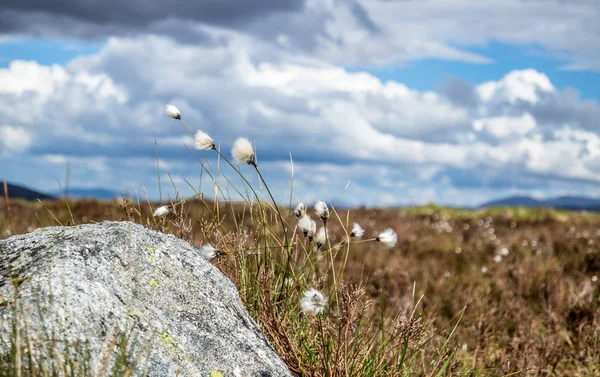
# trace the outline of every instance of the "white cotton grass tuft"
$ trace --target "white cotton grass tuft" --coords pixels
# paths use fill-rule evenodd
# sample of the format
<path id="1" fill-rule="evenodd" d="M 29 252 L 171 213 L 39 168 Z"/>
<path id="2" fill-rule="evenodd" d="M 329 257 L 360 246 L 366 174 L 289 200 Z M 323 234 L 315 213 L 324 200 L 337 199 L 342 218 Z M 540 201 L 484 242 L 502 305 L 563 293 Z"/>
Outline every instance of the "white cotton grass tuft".
<path id="1" fill-rule="evenodd" d="M 393 229 L 389 228 L 386 229 L 380 233 L 376 239 L 376 241 L 380 242 L 386 246 L 390 248 L 394 247 L 396 245 L 397 241 L 397 235 Z"/>
<path id="2" fill-rule="evenodd" d="M 318 232 L 315 241 L 316 241 L 317 249 L 324 245 L 325 245 L 326 241 L 327 241 L 328 233 L 327 229 L 325 227 L 321 227 Z"/>
<path id="3" fill-rule="evenodd" d="M 165 108 L 165 114 L 169 117 L 175 119 L 181 119 L 181 114 L 178 108 L 175 106 L 171 104 L 167 104 Z"/>
<path id="4" fill-rule="evenodd" d="M 327 298 L 320 292 L 313 288 L 311 288 L 303 293 L 303 297 L 300 301 L 300 306 L 303 313 L 310 314 L 319 314 L 325 311 L 328 305 Z"/>
<path id="5" fill-rule="evenodd" d="M 153 216 L 156 217 L 166 217 L 172 210 L 171 206 L 166 205 L 164 206 L 159 207 L 154 211 Z"/>
<path id="6" fill-rule="evenodd" d="M 235 141 L 231 152 L 233 157 L 239 164 L 244 163 L 254 165 L 256 164 L 255 157 L 255 152 L 253 147 L 249 140 L 245 138 L 240 137 Z"/>
<path id="7" fill-rule="evenodd" d="M 323 222 L 326 222 L 330 215 L 329 209 L 326 203 L 322 201 L 318 201 L 315 205 L 314 209 L 317 216 L 320 217 Z"/>
<path id="8" fill-rule="evenodd" d="M 294 212 L 295 216 L 299 219 L 301 219 L 306 213 L 306 209 L 305 205 L 301 202 L 295 207 Z"/>
<path id="9" fill-rule="evenodd" d="M 304 237 L 308 237 L 310 233 L 312 228 L 312 220 L 306 214 L 298 219 L 297 225 L 299 229 L 303 232 Z"/>
<path id="10" fill-rule="evenodd" d="M 308 237 L 311 242 L 316 233 L 316 229 L 317 229 L 316 223 L 314 220 L 310 219 L 310 229 L 308 233 Z"/>
<path id="11" fill-rule="evenodd" d="M 202 257 L 206 260 L 210 262 L 216 258 L 225 254 L 224 252 L 220 250 L 215 248 L 212 244 L 209 243 L 204 245 L 199 249 L 199 251 Z"/>
<path id="12" fill-rule="evenodd" d="M 195 147 L 200 150 L 211 150 L 215 149 L 215 144 L 213 139 L 206 133 L 200 130 L 196 133 L 194 140 Z"/>
<path id="13" fill-rule="evenodd" d="M 353 226 L 350 236 L 350 237 L 354 237 L 361 238 L 364 233 L 364 229 L 358 223 L 354 223 Z"/>

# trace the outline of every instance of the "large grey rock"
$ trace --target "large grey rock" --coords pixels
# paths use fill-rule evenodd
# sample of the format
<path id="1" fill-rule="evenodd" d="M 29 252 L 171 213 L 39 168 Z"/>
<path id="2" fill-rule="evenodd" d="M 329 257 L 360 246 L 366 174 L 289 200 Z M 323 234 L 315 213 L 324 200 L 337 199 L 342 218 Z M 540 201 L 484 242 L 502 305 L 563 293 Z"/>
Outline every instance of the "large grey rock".
<path id="1" fill-rule="evenodd" d="M 25 279 L 19 289 L 20 301 L 24 306 L 24 314 L 35 328 L 43 323 L 58 334 L 63 334 L 70 339 L 90 339 L 93 352 L 99 353 L 112 325 L 123 329 L 135 322 L 135 330 L 142 340 L 153 344 L 150 355 L 142 364 L 151 376 L 209 376 L 211 371 L 219 371 L 225 376 L 290 376 L 290 372 L 242 305 L 235 286 L 213 266 L 202 258 L 193 246 L 171 235 L 159 233 L 129 222 L 104 222 L 99 224 L 70 227 L 50 227 L 0 241 L 0 301 L 11 297 L 13 288 L 6 276 L 15 275 Z M 6 307 L 0 307 L 0 314 L 6 320 L 10 314 Z"/>

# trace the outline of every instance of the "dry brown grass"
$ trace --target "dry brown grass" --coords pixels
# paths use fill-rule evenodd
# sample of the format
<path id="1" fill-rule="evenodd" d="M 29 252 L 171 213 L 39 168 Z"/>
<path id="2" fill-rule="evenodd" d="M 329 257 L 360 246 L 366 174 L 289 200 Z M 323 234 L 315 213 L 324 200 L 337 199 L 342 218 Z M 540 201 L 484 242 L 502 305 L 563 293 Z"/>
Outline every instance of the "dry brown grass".
<path id="1" fill-rule="evenodd" d="M 341 375 L 348 360 L 372 361 L 360 353 L 369 352 L 368 337 L 361 337 L 358 345 L 352 339 L 358 315 L 366 318 L 374 343 L 382 327 L 397 345 L 389 348 L 391 353 L 410 342 L 411 358 L 421 364 L 417 370 L 404 371 L 406 375 L 427 375 L 437 370 L 452 350 L 456 351 L 446 374 L 479 375 L 504 375 L 515 373 L 526 376 L 551 375 L 600 376 L 600 321 L 598 279 L 600 275 L 600 216 L 588 214 L 569 214 L 546 211 L 505 210 L 470 212 L 427 207 L 410 210 L 356 209 L 349 212 L 348 220 L 359 222 L 371 236 L 388 226 L 396 229 L 399 239 L 398 246 L 389 250 L 370 243 L 351 248 L 338 294 L 338 306 L 328 322 L 314 316 L 301 322 L 290 320 L 268 298 L 251 296 L 256 292 L 239 292 L 249 308 L 293 372 L 304 375 Z M 236 251 L 260 242 L 256 224 L 276 223 L 275 215 L 260 220 L 248 205 L 220 203 L 218 214 L 213 203 L 196 201 L 188 203 L 167 221 L 153 221 L 148 204 L 87 201 L 70 201 L 68 207 L 61 201 L 34 203 L 12 201 L 12 218 L 0 203 L 0 239 L 13 233 L 11 219 L 18 234 L 43 226 L 91 223 L 106 220 L 132 220 L 152 228 L 172 233 L 199 246 L 209 240 L 231 254 L 215 264 L 240 287 L 245 260 L 238 259 Z M 311 354 L 314 360 L 307 360 L 306 343 L 318 342 L 323 333 L 333 333 L 340 344 L 331 344 L 329 354 Z M 339 241 L 345 236 L 344 225 L 332 221 L 329 228 L 333 240 Z M 442 347 L 460 312 L 463 317 L 447 347 Z M 270 287 L 274 284 L 267 272 L 254 277 Z M 327 258 L 321 258 L 321 271 L 327 271 Z M 338 210 L 339 217 L 346 221 L 347 211 Z M 342 254 L 333 262 L 342 268 Z M 327 363 L 320 372 L 310 367 Z M 509 253 L 496 261 L 504 248 Z M 378 365 L 367 367 L 376 372 Z"/>

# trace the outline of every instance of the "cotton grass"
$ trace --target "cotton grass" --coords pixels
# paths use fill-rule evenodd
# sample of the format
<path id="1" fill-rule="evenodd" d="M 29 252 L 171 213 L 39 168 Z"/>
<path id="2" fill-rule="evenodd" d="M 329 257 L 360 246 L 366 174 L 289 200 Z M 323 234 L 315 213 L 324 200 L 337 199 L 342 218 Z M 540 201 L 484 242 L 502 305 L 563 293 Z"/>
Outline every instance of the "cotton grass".
<path id="1" fill-rule="evenodd" d="M 250 165 L 256 165 L 254 148 L 248 139 L 241 137 L 234 142 L 231 152 L 233 157 L 239 164 L 246 163 Z"/>
<path id="2" fill-rule="evenodd" d="M 328 219 L 330 215 L 329 209 L 326 203 L 322 201 L 318 201 L 315 205 L 314 209 L 317 216 L 325 223 Z"/>
<path id="3" fill-rule="evenodd" d="M 210 262 L 211 261 L 212 261 L 218 257 L 225 254 L 225 253 L 220 250 L 215 248 L 212 244 L 209 243 L 202 246 L 199 250 L 200 255 L 206 260 Z"/>
<path id="4" fill-rule="evenodd" d="M 301 311 L 307 314 L 320 314 L 324 312 L 327 307 L 328 303 L 327 298 L 320 292 L 314 288 L 310 288 L 303 293 L 303 297 L 300 301 L 300 305 Z"/>
<path id="5" fill-rule="evenodd" d="M 353 226 L 350 236 L 351 237 L 361 238 L 364 233 L 364 229 L 358 223 L 354 223 Z"/>
<path id="6" fill-rule="evenodd" d="M 199 130 L 196 134 L 194 140 L 195 147 L 199 150 L 211 150 L 215 149 L 215 145 L 214 141 L 208 134 L 204 132 Z"/>
<path id="7" fill-rule="evenodd" d="M 386 229 L 380 233 L 376 239 L 376 241 L 381 243 L 386 246 L 386 247 L 391 248 L 395 246 L 397 242 L 397 235 L 393 229 L 389 228 Z"/>
<path id="8" fill-rule="evenodd" d="M 180 111 L 176 106 L 169 104 L 165 106 L 165 115 L 171 118 L 179 120 L 181 119 L 181 115 Z"/>
<path id="9" fill-rule="evenodd" d="M 165 205 L 165 206 L 158 207 L 154 212 L 153 215 L 155 217 L 166 217 L 172 211 L 172 207 L 170 206 Z"/>

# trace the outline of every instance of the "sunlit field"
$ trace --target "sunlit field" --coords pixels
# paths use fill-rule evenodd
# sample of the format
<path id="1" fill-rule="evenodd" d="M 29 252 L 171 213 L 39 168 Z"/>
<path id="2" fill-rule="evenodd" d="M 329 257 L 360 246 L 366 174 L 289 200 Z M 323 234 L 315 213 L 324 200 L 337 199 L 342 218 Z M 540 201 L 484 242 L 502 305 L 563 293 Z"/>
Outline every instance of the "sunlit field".
<path id="1" fill-rule="evenodd" d="M 174 207 L 166 217 L 152 217 L 158 205 L 136 198 L 111 202 L 60 200 L 35 203 L 11 200 L 9 212 L 4 201 L 0 206 L 0 238 L 46 226 L 83 224 L 111 220 L 135 221 L 156 230 L 174 234 L 198 247 L 210 242 L 227 254 L 211 262 L 238 286 L 242 300 L 294 374 L 311 376 L 372 375 L 476 375 L 480 376 L 535 375 L 591 376 L 600 374 L 600 319 L 598 285 L 600 270 L 600 216 L 593 214 L 504 208 L 474 211 L 440 208 L 432 206 L 400 209 L 332 208 L 327 224 L 329 234 L 326 244 L 318 248 L 296 227 L 297 219 L 292 209 L 280 205 L 281 219 L 272 204 L 213 202 L 197 197 Z M 303 295 L 310 287 L 322 292 L 328 302 L 321 313 L 299 307 Z M 381 242 L 369 241 L 387 227 L 396 231 L 398 238 L 396 245 L 388 249 Z M 354 222 L 366 230 L 362 238 L 349 237 Z M 319 222 L 312 209 L 307 207 L 306 212 Z"/>

